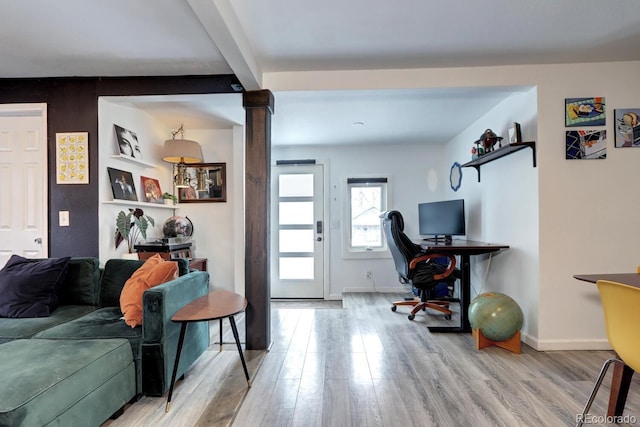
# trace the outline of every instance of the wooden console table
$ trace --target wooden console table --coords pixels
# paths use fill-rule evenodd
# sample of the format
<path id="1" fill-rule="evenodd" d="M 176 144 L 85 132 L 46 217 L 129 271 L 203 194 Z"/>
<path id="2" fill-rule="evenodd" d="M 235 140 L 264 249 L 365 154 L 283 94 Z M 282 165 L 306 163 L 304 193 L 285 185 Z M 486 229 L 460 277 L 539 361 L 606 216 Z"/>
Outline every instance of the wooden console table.
<path id="1" fill-rule="evenodd" d="M 192 269 L 207 272 L 208 270 L 208 262 L 207 258 L 193 258 L 189 260 L 189 268 Z M 158 253 L 163 259 L 173 260 L 177 258 L 172 258 L 170 253 L 166 252 L 137 252 L 138 256 L 140 260 L 145 260 Z"/>

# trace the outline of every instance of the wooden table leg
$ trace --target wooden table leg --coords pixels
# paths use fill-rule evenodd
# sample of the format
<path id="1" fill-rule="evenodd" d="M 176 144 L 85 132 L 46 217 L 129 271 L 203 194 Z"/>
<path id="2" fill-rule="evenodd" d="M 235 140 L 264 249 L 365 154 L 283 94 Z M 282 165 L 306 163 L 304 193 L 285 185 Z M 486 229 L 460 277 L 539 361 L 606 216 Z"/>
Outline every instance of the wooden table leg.
<path id="1" fill-rule="evenodd" d="M 172 395 L 177 373 L 181 351 L 182 350 L 185 334 L 188 323 L 186 322 L 182 322 L 179 338 L 176 356 L 173 370 L 171 382 L 165 409 L 165 412 L 169 412 Z"/>
<path id="2" fill-rule="evenodd" d="M 232 330 L 237 346 L 242 363 L 246 378 L 247 379 L 248 387 L 251 387 L 251 383 L 250 378 L 244 357 L 236 325 L 233 315 L 228 317 L 231 325 Z"/>
<path id="3" fill-rule="evenodd" d="M 619 363 L 615 363 L 613 372 L 609 402 L 607 413 L 608 416 L 621 416 L 624 410 L 625 404 L 634 370 L 628 366 Z"/>

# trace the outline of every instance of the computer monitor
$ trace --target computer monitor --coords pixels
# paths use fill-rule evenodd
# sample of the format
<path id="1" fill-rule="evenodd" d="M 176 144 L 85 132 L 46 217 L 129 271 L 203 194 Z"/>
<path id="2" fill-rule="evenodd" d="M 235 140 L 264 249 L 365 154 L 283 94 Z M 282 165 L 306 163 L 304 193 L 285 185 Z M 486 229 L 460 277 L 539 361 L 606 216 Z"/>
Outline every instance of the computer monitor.
<path id="1" fill-rule="evenodd" d="M 452 236 L 466 235 L 464 199 L 453 200 L 436 202 L 421 203 L 418 205 L 419 227 L 419 232 L 421 236 L 434 236 L 431 238 L 425 238 L 425 240 L 440 240 L 451 241 Z"/>

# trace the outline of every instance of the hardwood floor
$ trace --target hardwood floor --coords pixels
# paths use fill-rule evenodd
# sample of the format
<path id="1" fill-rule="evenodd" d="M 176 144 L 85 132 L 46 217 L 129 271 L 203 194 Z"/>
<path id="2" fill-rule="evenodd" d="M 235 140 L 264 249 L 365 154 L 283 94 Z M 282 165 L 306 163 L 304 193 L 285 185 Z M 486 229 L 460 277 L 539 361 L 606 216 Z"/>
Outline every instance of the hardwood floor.
<path id="1" fill-rule="evenodd" d="M 238 356 L 226 321 L 224 350 L 219 353 L 217 345 L 212 345 L 176 386 L 170 413 L 164 413 L 165 398 L 144 398 L 127 408 L 118 419 L 108 421 L 104 426 L 307 426 L 564 426 L 575 425 L 575 417 L 581 410 L 603 361 L 613 353 L 605 351 L 572 351 L 538 352 L 525 345 L 520 355 L 493 347 L 478 351 L 470 334 L 431 334 L 425 326 L 446 321 L 436 312 L 418 313 L 413 323 L 407 319 L 408 308 L 399 307 L 396 313 L 391 312 L 389 303 L 399 295 L 388 294 L 360 293 L 344 295 L 344 309 L 288 308 L 284 302 L 272 307 L 272 347 L 269 352 L 245 352 L 254 384 L 248 390 Z M 624 414 L 640 419 L 640 381 L 634 379 Z M 610 379 L 609 373 L 590 412 L 597 416 L 605 415 Z M 217 341 L 217 321 L 212 326 L 212 342 Z M 240 331 L 244 331 L 243 319 L 237 319 Z"/>

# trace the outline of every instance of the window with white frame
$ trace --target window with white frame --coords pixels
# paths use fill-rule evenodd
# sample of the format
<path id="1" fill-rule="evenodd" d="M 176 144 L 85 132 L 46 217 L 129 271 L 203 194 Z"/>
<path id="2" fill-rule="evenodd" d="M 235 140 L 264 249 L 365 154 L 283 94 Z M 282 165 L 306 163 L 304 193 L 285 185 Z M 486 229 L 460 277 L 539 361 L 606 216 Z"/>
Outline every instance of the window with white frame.
<path id="1" fill-rule="evenodd" d="M 347 197 L 345 233 L 346 246 L 347 252 L 352 254 L 356 253 L 371 254 L 375 252 L 385 252 L 387 248 L 379 215 L 387 209 L 388 179 L 384 177 L 374 178 L 347 178 Z"/>

